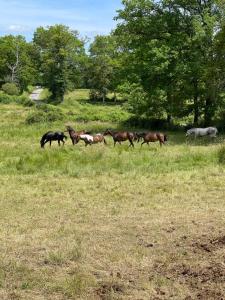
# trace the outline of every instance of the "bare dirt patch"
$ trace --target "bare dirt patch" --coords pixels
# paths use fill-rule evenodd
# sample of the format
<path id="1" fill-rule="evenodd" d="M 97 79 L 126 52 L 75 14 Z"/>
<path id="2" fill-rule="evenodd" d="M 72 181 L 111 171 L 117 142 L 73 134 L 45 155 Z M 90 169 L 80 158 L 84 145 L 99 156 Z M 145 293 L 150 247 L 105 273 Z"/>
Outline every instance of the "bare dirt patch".
<path id="1" fill-rule="evenodd" d="M 96 295 L 101 299 L 104 300 L 109 299 L 109 298 L 113 293 L 114 295 L 116 294 L 118 295 L 123 293 L 124 291 L 124 286 L 122 284 L 113 282 L 102 282 L 96 291 Z"/>
<path id="2" fill-rule="evenodd" d="M 205 237 L 200 240 L 193 243 L 193 247 L 198 249 L 203 250 L 207 252 L 212 252 L 224 247 L 225 247 L 225 236 L 221 236 L 211 239 L 210 240 Z"/>

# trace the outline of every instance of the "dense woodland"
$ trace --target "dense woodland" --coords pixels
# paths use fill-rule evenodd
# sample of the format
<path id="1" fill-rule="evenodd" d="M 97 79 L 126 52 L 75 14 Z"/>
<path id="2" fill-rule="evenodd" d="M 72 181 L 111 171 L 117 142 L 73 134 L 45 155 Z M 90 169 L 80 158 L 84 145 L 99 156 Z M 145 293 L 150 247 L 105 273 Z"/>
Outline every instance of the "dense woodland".
<path id="1" fill-rule="evenodd" d="M 51 93 L 51 101 L 56 104 L 62 102 L 66 92 L 79 88 L 90 88 L 90 100 L 108 102 L 108 94 L 113 95 L 113 101 L 120 101 L 124 108 L 132 113 L 137 121 L 157 119 L 172 124 L 176 122 L 182 124 L 209 125 L 215 123 L 222 128 L 225 123 L 225 5 L 224 0 L 164 0 L 160 1 L 142 0 L 123 0 L 123 9 L 119 10 L 116 15 L 117 27 L 112 33 L 106 36 L 96 36 L 87 49 L 87 42 L 78 33 L 63 25 L 56 25 L 45 28 L 41 27 L 37 28 L 34 34 L 32 42 L 27 42 L 23 36 L 6 36 L 0 37 L 0 82 L 2 89 L 6 93 L 17 94 L 21 93 L 31 85 L 40 85 L 49 89 Z"/>

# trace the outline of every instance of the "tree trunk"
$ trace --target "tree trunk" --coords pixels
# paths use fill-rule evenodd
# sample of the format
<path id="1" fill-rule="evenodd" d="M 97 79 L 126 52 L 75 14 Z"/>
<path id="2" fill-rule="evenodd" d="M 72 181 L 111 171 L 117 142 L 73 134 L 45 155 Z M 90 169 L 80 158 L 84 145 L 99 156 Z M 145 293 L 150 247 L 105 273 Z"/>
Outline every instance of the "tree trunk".
<path id="1" fill-rule="evenodd" d="M 196 80 L 194 83 L 194 91 L 195 89 L 194 98 L 194 124 L 197 125 L 199 121 L 199 110 L 198 95 L 198 84 Z"/>
<path id="2" fill-rule="evenodd" d="M 212 118 L 212 101 L 210 97 L 211 96 L 207 96 L 205 104 L 205 111 L 204 118 L 205 126 L 209 126 L 211 124 Z"/>
<path id="3" fill-rule="evenodd" d="M 167 116 L 167 121 L 168 125 L 171 125 L 172 118 L 171 114 L 168 113 Z"/>
<path id="4" fill-rule="evenodd" d="M 172 103 L 172 95 L 170 87 L 167 91 L 167 121 L 168 125 L 171 125 L 172 117 L 171 113 Z"/>
<path id="5" fill-rule="evenodd" d="M 116 92 L 114 90 L 114 102 L 118 101 L 117 100 Z"/>

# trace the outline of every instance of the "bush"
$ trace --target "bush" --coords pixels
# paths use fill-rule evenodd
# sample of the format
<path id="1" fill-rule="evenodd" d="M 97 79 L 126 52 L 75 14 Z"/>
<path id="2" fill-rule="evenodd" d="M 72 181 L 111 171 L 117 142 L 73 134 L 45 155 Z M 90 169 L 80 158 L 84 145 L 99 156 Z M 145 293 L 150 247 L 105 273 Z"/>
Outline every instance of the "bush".
<path id="1" fill-rule="evenodd" d="M 34 101 L 33 101 L 27 97 L 23 95 L 19 97 L 18 98 L 16 102 L 19 104 L 23 105 L 25 107 L 31 107 L 35 105 Z"/>
<path id="2" fill-rule="evenodd" d="M 107 90 L 106 90 L 103 92 L 97 91 L 99 90 L 92 89 L 91 91 L 90 89 L 89 96 L 89 100 L 94 101 L 103 101 L 103 100 L 105 96 L 105 101 L 107 101 L 108 100 L 106 96 L 107 94 Z"/>
<path id="3" fill-rule="evenodd" d="M 22 105 L 26 107 L 31 107 L 35 105 L 35 103 L 26 96 L 24 95 L 18 96 L 14 96 L 3 93 L 5 92 L 0 92 L 0 103 L 7 104 L 12 103 L 16 103 Z"/>
<path id="4" fill-rule="evenodd" d="M 13 83 L 6 83 L 2 85 L 2 89 L 6 94 L 11 95 L 19 95 L 20 91 L 17 85 Z"/>
<path id="5" fill-rule="evenodd" d="M 101 98 L 98 92 L 97 91 L 92 89 L 91 91 L 90 89 L 89 95 L 89 99 L 92 101 L 99 101 Z"/>
<path id="6" fill-rule="evenodd" d="M 30 113 L 27 117 L 25 122 L 28 124 L 39 123 L 52 122 L 59 121 L 63 120 L 65 116 L 61 110 L 61 109 L 53 107 L 54 106 L 48 105 L 46 105 L 42 104 L 44 105 L 39 105 L 34 112 Z"/>
<path id="7" fill-rule="evenodd" d="M 15 96 L 11 96 L 2 92 L 0 92 L 0 103 L 6 104 L 11 103 L 16 101 L 16 97 Z"/>

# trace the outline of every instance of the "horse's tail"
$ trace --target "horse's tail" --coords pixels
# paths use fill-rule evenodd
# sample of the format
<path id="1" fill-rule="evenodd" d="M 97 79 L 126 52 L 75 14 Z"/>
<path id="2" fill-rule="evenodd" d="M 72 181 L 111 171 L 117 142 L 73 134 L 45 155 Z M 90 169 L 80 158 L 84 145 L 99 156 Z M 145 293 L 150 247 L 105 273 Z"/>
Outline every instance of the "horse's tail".
<path id="1" fill-rule="evenodd" d="M 41 146 L 43 149 L 44 146 L 44 142 L 47 136 L 51 131 L 49 131 L 43 135 L 40 141 Z"/>
<path id="2" fill-rule="evenodd" d="M 164 142 L 167 141 L 168 141 L 168 139 L 167 135 L 164 134 Z"/>

